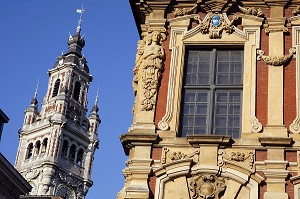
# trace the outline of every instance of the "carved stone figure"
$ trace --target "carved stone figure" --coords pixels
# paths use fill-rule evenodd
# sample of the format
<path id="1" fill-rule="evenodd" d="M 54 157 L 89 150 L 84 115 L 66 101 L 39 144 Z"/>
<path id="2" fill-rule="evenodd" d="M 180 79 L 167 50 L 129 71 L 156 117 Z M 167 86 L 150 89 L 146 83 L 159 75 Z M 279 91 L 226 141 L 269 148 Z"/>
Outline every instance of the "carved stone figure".
<path id="1" fill-rule="evenodd" d="M 231 160 L 238 161 L 238 162 L 246 160 L 245 159 L 245 153 L 237 152 L 231 152 Z"/>
<path id="2" fill-rule="evenodd" d="M 173 12 L 173 13 L 175 17 L 187 15 L 193 13 L 195 10 L 196 12 L 197 5 L 193 6 L 195 7 L 189 8 L 175 8 Z"/>
<path id="3" fill-rule="evenodd" d="M 197 179 L 192 179 L 190 183 L 189 187 L 192 193 L 192 195 L 191 193 L 193 199 L 219 199 L 222 193 L 224 193 L 224 192 L 226 188 L 225 179 L 222 177 L 220 177 L 212 175 L 204 175 L 202 176 L 195 178 Z"/>
<path id="4" fill-rule="evenodd" d="M 156 95 L 164 64 L 163 63 L 165 57 L 165 53 L 162 44 L 165 39 L 165 34 L 159 31 L 155 30 L 149 33 L 146 37 L 146 42 L 140 41 L 136 61 L 136 65 L 134 69 L 134 73 L 135 75 L 133 83 L 134 85 L 134 89 L 135 95 L 137 91 L 136 87 L 139 80 L 141 80 L 142 84 L 143 91 L 143 98 L 141 104 L 142 106 L 141 111 L 148 111 L 153 110 L 155 103 L 156 99 Z"/>
<path id="5" fill-rule="evenodd" d="M 256 8 L 252 7 L 248 8 L 244 8 L 240 6 L 238 6 L 242 13 L 244 14 L 251 15 L 259 17 L 263 17 L 264 15 L 263 10 L 262 12 L 261 8 Z"/>

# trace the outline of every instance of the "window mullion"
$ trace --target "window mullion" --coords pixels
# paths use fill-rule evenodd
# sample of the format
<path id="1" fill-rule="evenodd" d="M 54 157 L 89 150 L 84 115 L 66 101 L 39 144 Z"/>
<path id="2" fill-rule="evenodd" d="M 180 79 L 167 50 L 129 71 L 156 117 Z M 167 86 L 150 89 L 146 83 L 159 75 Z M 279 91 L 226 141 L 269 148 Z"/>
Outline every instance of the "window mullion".
<path id="1" fill-rule="evenodd" d="M 214 116 L 215 97 L 215 74 L 216 64 L 217 58 L 216 60 L 217 50 L 215 49 L 213 49 L 211 54 L 210 71 L 210 83 L 209 100 L 208 104 L 209 106 L 208 118 L 207 120 L 208 126 L 208 130 L 207 134 L 213 134 Z"/>

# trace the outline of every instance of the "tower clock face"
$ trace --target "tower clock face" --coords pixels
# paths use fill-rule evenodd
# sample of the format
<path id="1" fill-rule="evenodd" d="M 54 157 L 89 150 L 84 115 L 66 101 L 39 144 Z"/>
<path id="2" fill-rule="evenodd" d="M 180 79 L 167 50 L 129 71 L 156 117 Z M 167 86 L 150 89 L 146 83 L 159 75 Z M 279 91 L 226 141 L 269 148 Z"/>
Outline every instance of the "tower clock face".
<path id="1" fill-rule="evenodd" d="M 66 185 L 62 184 L 61 186 L 60 184 L 56 191 L 56 194 L 54 195 L 64 197 L 64 199 L 76 199 L 75 194 L 73 189 Z"/>

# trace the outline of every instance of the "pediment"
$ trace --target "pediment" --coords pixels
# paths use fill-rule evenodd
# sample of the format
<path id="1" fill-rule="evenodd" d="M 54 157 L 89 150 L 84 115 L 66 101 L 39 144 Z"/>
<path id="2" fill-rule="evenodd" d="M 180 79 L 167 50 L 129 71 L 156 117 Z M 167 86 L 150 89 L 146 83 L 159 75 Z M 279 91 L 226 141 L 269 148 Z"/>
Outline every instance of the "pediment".
<path id="1" fill-rule="evenodd" d="M 192 29 L 186 32 L 183 37 L 183 42 L 187 44 L 219 44 L 223 45 L 234 44 L 232 45 L 238 44 L 242 44 L 248 41 L 246 32 L 239 29 L 234 25 L 234 21 L 239 18 L 236 16 L 230 21 L 225 13 L 209 13 L 202 21 L 197 15 L 194 19 L 199 21 L 198 25 Z"/>

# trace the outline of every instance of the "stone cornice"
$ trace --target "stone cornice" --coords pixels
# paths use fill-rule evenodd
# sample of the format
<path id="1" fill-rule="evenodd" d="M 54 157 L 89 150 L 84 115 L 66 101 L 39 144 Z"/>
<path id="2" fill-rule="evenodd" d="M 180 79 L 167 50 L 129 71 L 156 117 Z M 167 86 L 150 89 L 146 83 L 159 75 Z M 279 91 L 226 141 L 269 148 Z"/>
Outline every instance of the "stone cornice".
<path id="1" fill-rule="evenodd" d="M 129 150 L 134 146 L 137 144 L 141 146 L 142 145 L 152 145 L 152 144 L 157 142 L 159 137 L 158 134 L 154 133 L 130 133 L 129 131 L 129 133 L 121 135 L 120 138 L 124 151 L 126 155 L 129 155 Z"/>
<path id="2" fill-rule="evenodd" d="M 288 137 L 263 137 L 259 138 L 259 143 L 260 141 L 261 145 L 266 146 L 291 146 L 293 143 L 293 139 Z"/>

